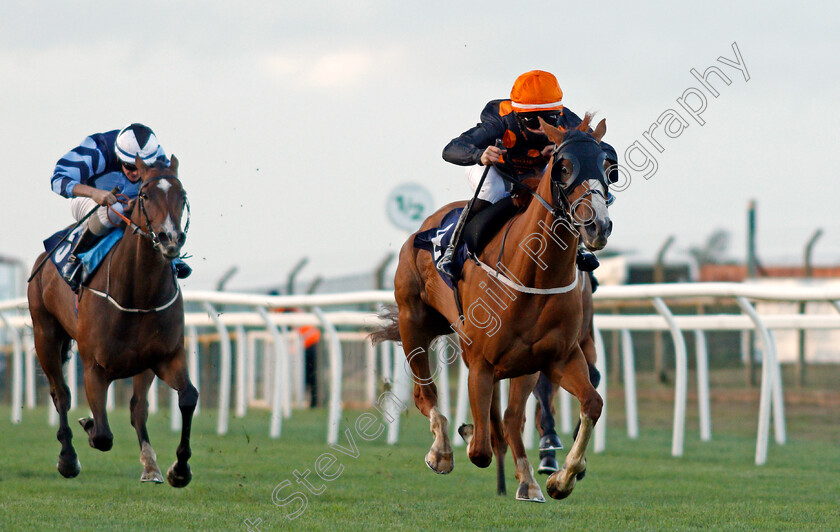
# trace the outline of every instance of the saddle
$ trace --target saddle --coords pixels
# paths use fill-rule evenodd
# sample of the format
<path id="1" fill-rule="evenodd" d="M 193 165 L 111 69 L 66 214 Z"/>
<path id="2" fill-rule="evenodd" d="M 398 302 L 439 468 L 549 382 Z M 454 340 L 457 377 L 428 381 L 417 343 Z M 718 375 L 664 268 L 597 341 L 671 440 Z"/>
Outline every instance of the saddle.
<path id="1" fill-rule="evenodd" d="M 504 226 L 519 210 L 511 197 L 506 197 L 474 215 L 464 227 L 461 237 L 462 242 L 456 251 L 452 261 L 457 272 L 461 271 L 469 253 L 478 255 L 499 232 Z M 415 248 L 428 250 L 432 254 L 435 264 L 439 261 L 450 242 L 458 219 L 463 209 L 455 208 L 447 213 L 443 218 L 439 226 L 422 232 L 415 235 L 414 244 Z M 445 276 L 441 276 L 448 285 L 452 287 L 451 280 Z"/>

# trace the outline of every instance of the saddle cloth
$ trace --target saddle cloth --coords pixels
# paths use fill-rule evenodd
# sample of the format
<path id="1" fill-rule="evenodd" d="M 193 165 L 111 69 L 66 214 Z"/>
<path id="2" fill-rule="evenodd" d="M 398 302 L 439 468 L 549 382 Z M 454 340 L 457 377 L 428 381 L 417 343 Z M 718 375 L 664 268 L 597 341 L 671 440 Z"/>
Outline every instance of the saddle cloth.
<path id="1" fill-rule="evenodd" d="M 434 263 L 437 265 L 446 249 L 451 242 L 454 230 L 463 208 L 455 208 L 446 214 L 438 227 L 421 232 L 414 236 L 414 246 L 419 249 L 423 249 L 431 252 Z M 463 240 L 453 256 L 454 271 L 461 271 L 467 258 L 468 252 L 467 247 Z M 452 288 L 452 281 L 446 276 L 441 276 L 447 285 Z"/>
<path id="2" fill-rule="evenodd" d="M 84 228 L 80 226 L 71 231 L 72 227 L 62 229 L 44 241 L 45 250 L 49 252 L 67 235 L 65 241 L 59 245 L 51 255 L 52 261 L 60 271 L 66 263 L 75 244 Z M 97 242 L 93 248 L 79 255 L 84 269 L 90 274 L 94 272 L 108 253 L 122 237 L 124 233 L 122 229 L 115 228 Z"/>

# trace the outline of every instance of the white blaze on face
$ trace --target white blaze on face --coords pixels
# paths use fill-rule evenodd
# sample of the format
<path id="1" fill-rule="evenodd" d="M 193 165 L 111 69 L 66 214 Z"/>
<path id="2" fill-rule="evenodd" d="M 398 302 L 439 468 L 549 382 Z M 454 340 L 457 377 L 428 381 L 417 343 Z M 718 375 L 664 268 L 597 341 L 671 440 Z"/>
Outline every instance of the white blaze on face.
<path id="1" fill-rule="evenodd" d="M 173 235 L 177 234 L 177 229 L 175 225 L 172 220 L 171 215 L 168 214 L 166 219 L 163 225 L 163 230 L 166 234 Z M 158 188 L 162 190 L 166 194 L 170 189 L 172 185 L 170 182 L 164 179 L 160 179 L 157 183 Z"/>
<path id="2" fill-rule="evenodd" d="M 605 196 L 606 198 L 606 189 L 600 181 L 594 179 L 588 181 L 589 188 L 592 190 L 601 193 L 595 193 L 589 196 L 591 205 L 595 214 L 595 219 L 603 220 L 609 217 L 608 209 L 606 203 Z"/>

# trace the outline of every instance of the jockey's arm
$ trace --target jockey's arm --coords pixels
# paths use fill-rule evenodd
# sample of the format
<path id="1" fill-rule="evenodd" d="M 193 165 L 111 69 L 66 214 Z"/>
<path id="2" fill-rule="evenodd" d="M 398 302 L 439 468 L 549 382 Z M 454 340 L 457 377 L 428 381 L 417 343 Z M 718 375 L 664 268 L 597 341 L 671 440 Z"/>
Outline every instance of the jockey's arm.
<path id="1" fill-rule="evenodd" d="M 484 120 L 448 143 L 442 152 L 443 159 L 451 163 L 462 166 L 468 166 L 478 164 L 483 165 L 498 162 L 499 157 L 503 151 L 495 147 L 495 141 L 503 136 L 506 128 L 501 120 Z"/>
<path id="2" fill-rule="evenodd" d="M 74 197 L 85 197 L 92 198 L 97 204 L 105 206 L 114 204 L 116 202 L 116 198 L 112 192 L 106 190 L 102 190 L 86 185 L 79 183 L 74 186 L 72 192 Z"/>

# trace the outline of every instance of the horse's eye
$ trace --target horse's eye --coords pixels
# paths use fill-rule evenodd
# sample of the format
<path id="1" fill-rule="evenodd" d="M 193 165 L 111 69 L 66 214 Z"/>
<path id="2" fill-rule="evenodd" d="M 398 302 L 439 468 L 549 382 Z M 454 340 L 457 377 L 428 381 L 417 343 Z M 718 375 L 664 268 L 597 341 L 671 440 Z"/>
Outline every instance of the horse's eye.
<path id="1" fill-rule="evenodd" d="M 145 193 L 140 193 L 139 196 L 142 199 L 148 199 L 148 195 Z"/>

